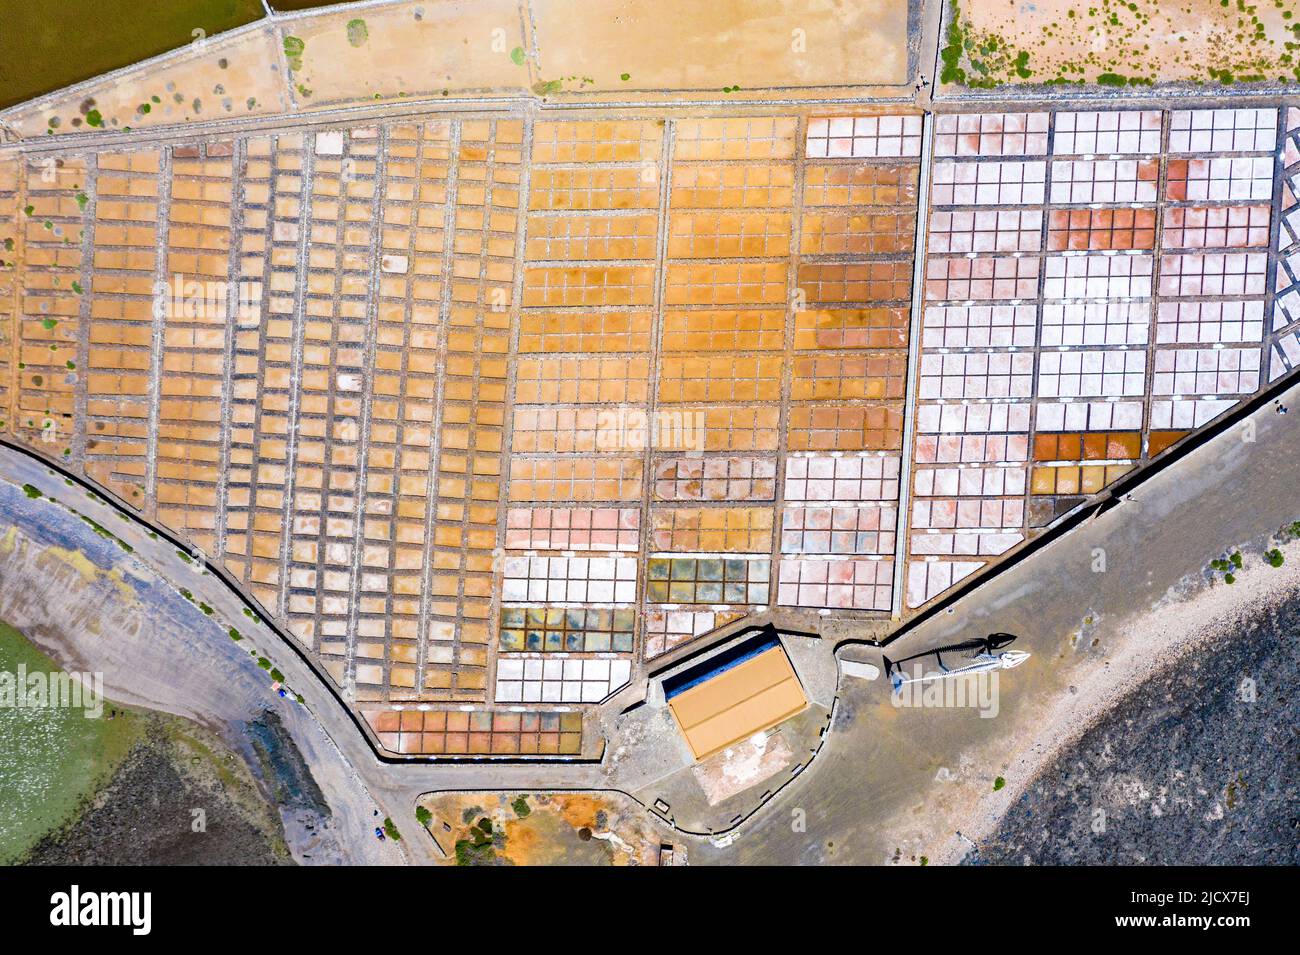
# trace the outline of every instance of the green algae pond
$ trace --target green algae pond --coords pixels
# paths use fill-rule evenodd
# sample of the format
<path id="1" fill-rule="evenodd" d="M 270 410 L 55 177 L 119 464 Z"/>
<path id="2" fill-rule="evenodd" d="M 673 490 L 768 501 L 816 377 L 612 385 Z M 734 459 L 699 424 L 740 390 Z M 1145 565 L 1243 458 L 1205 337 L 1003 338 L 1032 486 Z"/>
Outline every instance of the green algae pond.
<path id="1" fill-rule="evenodd" d="M 104 785 L 143 733 L 139 716 L 105 701 L 99 718 L 87 718 L 85 709 L 68 707 L 36 707 L 0 706 L 0 865 L 18 861 L 45 835 L 73 819 L 84 800 Z M 0 621 L 0 674 L 35 673 L 57 673 L 59 668 L 14 628 Z"/>
<path id="2" fill-rule="evenodd" d="M 277 12 L 291 12 L 302 11 L 322 7 L 339 5 L 339 0 L 269 0 L 271 8 Z"/>
<path id="3" fill-rule="evenodd" d="M 265 10 L 260 0 L 85 0 L 59 0 L 55 2 L 34 2 L 30 0 L 0 0 L 0 109 L 191 43 L 195 29 L 210 37 L 265 17 Z"/>

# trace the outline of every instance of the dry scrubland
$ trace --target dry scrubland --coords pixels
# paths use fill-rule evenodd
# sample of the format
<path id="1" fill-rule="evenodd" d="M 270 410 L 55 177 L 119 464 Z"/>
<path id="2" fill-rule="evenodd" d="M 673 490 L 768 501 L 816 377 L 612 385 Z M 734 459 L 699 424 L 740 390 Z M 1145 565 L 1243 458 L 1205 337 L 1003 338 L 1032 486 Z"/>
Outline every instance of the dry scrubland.
<path id="1" fill-rule="evenodd" d="M 445 863 L 466 866 L 501 865 L 581 865 L 650 866 L 660 864 L 660 836 L 639 805 L 617 793 L 544 793 L 472 792 L 429 794 L 420 799 L 416 815 L 446 854 Z"/>
<path id="2" fill-rule="evenodd" d="M 1096 83 L 1114 87 L 1172 82 L 1229 85 L 1240 83 L 1293 83 L 1300 79 L 1300 14 L 1291 0 L 1134 0 L 954 0 L 950 3 L 941 54 L 941 82 L 986 89 L 1010 83 L 1053 84 Z"/>
<path id="3" fill-rule="evenodd" d="M 525 18 L 515 0 L 476 0 L 472 3 L 406 3 L 359 8 L 355 5 L 288 20 L 263 21 L 217 36 L 207 35 L 154 60 L 0 112 L 0 127 L 19 139 L 98 131 L 116 132 L 413 99 L 472 96 L 487 99 L 530 94 L 548 101 L 582 100 L 596 95 L 649 101 L 680 95 L 763 101 L 774 95 L 816 98 L 827 88 L 906 84 L 909 76 L 908 0 L 854 0 L 829 7 L 821 0 L 735 0 L 713 9 L 689 0 L 593 0 L 581 4 L 534 0 Z M 43 79 L 6 84 L 6 47 L 0 42 L 0 103 L 30 96 L 69 74 L 40 68 L 46 46 L 14 51 L 8 60 Z M 147 51 L 190 36 L 172 29 Z"/>

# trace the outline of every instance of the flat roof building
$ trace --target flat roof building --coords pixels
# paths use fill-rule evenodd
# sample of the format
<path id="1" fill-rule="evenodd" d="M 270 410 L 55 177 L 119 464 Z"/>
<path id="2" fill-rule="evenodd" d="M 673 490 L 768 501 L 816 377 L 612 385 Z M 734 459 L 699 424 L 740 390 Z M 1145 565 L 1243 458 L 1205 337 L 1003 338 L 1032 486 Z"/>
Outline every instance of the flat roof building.
<path id="1" fill-rule="evenodd" d="M 797 715 L 808 706 L 807 698 L 785 651 L 778 639 L 766 635 L 709 660 L 698 667 L 665 680 L 664 686 L 667 702 L 696 760 L 700 761 L 736 743 Z"/>

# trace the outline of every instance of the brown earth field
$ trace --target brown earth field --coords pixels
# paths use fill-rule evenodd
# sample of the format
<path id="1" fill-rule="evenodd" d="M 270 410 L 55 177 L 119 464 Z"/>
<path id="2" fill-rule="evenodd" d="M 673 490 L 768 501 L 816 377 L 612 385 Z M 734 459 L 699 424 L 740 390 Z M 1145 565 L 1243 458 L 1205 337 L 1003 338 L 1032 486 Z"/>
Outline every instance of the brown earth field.
<path id="1" fill-rule="evenodd" d="M 1095 83 L 1115 87 L 1161 83 L 1231 85 L 1241 83 L 1293 83 L 1300 78 L 1300 15 L 1293 0 L 1051 0 L 949 0 L 941 51 L 941 82 L 983 89 L 1014 83 L 1042 84 Z"/>

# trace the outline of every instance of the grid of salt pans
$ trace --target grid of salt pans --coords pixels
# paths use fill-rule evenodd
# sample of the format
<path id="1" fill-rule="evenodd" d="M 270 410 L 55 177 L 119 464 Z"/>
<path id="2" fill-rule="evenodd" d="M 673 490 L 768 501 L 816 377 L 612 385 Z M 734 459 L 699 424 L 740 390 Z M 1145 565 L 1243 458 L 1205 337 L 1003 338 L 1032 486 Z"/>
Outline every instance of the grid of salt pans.
<path id="1" fill-rule="evenodd" d="M 919 157 L 923 117 L 917 115 L 885 116 L 823 118 L 810 120 L 808 126 L 806 155 L 810 158 L 884 158 Z"/>
<path id="2" fill-rule="evenodd" d="M 1274 156 L 1230 155 L 1274 150 L 1276 143 L 1277 109 L 1176 110 L 1171 116 L 1163 253 L 1161 260 L 1151 404 L 1151 428 L 1186 430 L 1201 426 L 1259 387 L 1265 353 L 1261 346 L 1268 263 L 1266 248 L 1270 230 L 1274 172 Z"/>
<path id="3" fill-rule="evenodd" d="M 784 509 L 780 548 L 785 555 L 890 555 L 894 552 L 897 511 L 895 503 L 881 503 L 823 506 L 788 506 Z"/>
<path id="4" fill-rule="evenodd" d="M 995 304 L 991 305 L 959 305 L 926 307 L 923 319 L 922 336 L 922 349 L 1010 347 L 1032 347 L 1034 342 L 1036 318 L 1034 305 Z"/>
<path id="5" fill-rule="evenodd" d="M 1159 169 L 1156 159 L 1118 159 L 1114 160 L 1053 160 L 1050 200 L 1054 205 L 1102 203 L 1154 203 L 1156 199 Z"/>
<path id="6" fill-rule="evenodd" d="M 1039 262 L 1038 258 L 1009 256 L 997 257 L 986 256 L 973 258 L 931 258 L 926 262 L 926 299 L 937 301 L 980 301 L 1035 298 L 1037 294 Z"/>
<path id="7" fill-rule="evenodd" d="M 1205 253 L 1164 255 L 1161 266 L 1160 294 L 1166 296 L 1263 295 L 1266 285 L 1267 255 L 1263 252 L 1253 253 Z"/>
<path id="8" fill-rule="evenodd" d="M 496 701 L 530 703 L 597 703 L 630 680 L 631 662 L 629 658 L 566 658 L 553 655 L 544 657 L 501 655 L 497 662 Z"/>
<path id="9" fill-rule="evenodd" d="M 1259 387 L 1260 353 L 1259 348 L 1186 348 L 1182 349 L 1161 349 L 1156 351 L 1152 393 L 1156 395 L 1230 395 L 1254 393 Z"/>
<path id="10" fill-rule="evenodd" d="M 1164 301 L 1159 304 L 1157 315 L 1156 340 L 1158 344 L 1182 344 L 1259 342 L 1263 336 L 1264 304 L 1263 300 L 1206 302 L 1198 301 Z"/>
<path id="11" fill-rule="evenodd" d="M 1042 398 L 1115 397 L 1142 397 L 1145 393 L 1146 349 L 1096 350 L 1044 351 L 1039 356 L 1038 396 Z"/>
<path id="12" fill-rule="evenodd" d="M 1122 155 L 1159 153 L 1161 144 L 1161 116 L 1158 110 L 1136 111 L 1106 111 L 1063 111 L 1056 114 L 1054 131 L 1053 152 L 1058 155 Z"/>
<path id="13" fill-rule="evenodd" d="M 1029 352 L 1016 353 L 995 351 L 940 354 L 924 354 L 921 358 L 918 397 L 924 399 L 939 399 L 1030 398 L 1033 390 L 1033 355 Z"/>
<path id="14" fill-rule="evenodd" d="M 1035 426 L 1037 432 L 1132 430 L 1141 429 L 1145 410 L 1144 402 L 1140 400 L 1120 401 L 1100 400 L 1095 401 L 1040 402 L 1037 407 Z"/>
<path id="15" fill-rule="evenodd" d="M 1037 204 L 1043 202 L 1046 186 L 1046 163 L 1042 161 L 1001 161 L 979 162 L 940 160 L 934 164 L 931 200 L 934 205 L 1008 205 Z"/>
<path id="16" fill-rule="evenodd" d="M 785 501 L 835 501 L 852 502 L 897 500 L 900 460 L 894 455 L 869 454 L 836 456 L 791 456 L 786 460 Z"/>
<path id="17" fill-rule="evenodd" d="M 1270 206 L 1261 204 L 1246 206 L 1179 207 L 1167 209 L 1164 218 L 1163 246 L 1167 249 L 1193 249 L 1265 247 L 1269 244 Z"/>
<path id="18" fill-rule="evenodd" d="M 777 602 L 783 606 L 853 610 L 889 610 L 891 605 L 893 560 L 786 558 L 780 562 Z"/>
<path id="19" fill-rule="evenodd" d="M 946 114 L 935 118 L 935 156 L 997 156 L 1042 155 L 1047 152 L 1049 117 L 1045 112 L 1027 113 Z"/>
<path id="20" fill-rule="evenodd" d="M 1202 399 L 1153 399 L 1151 405 L 1150 428 L 1154 430 L 1168 429 L 1187 430 L 1201 427 L 1237 403 L 1236 399 L 1206 398 Z"/>
<path id="21" fill-rule="evenodd" d="M 1045 302 L 1042 309 L 1042 325 L 1039 344 L 1044 347 L 1116 345 L 1145 345 L 1148 340 L 1150 321 L 1150 305 L 1144 302 Z"/>
<path id="22" fill-rule="evenodd" d="M 626 604 L 635 601 L 637 574 L 637 560 L 633 557 L 573 557 L 514 556 L 505 558 L 502 592 L 502 599 L 507 602 L 536 601 L 563 603 Z"/>
<path id="23" fill-rule="evenodd" d="M 979 210 L 937 211 L 932 212 L 927 242 L 930 252 L 954 254 L 977 252 L 1036 252 L 1041 246 L 1042 211 Z"/>
<path id="24" fill-rule="evenodd" d="M 1173 200 L 1214 201 L 1267 200 L 1271 198 L 1273 181 L 1273 161 L 1271 157 L 1219 156 L 1214 158 L 1170 159 L 1167 174 L 1167 198 Z"/>
<path id="25" fill-rule="evenodd" d="M 1046 257 L 1043 299 L 1104 299 L 1149 298 L 1152 290 L 1153 258 L 1149 255 L 1121 255 L 1090 254 L 1086 255 L 1059 255 Z"/>
<path id="26" fill-rule="evenodd" d="M 921 606 L 1024 538 L 1030 519 L 1029 459 L 1031 429 L 1143 427 L 1155 259 L 1149 251 L 1155 242 L 1163 116 L 1160 111 L 1062 111 L 1050 123 L 1047 114 L 990 114 L 941 118 L 937 123 L 931 214 L 917 399 L 914 489 L 908 538 L 907 606 Z M 969 468 L 973 478 L 956 477 Z"/>
<path id="27" fill-rule="evenodd" d="M 783 556 L 778 569 L 777 604 L 825 609 L 890 610 L 892 595 L 893 560 L 884 559 L 895 551 L 900 462 L 896 455 L 869 454 L 793 457 L 786 459 L 785 500 L 780 545 Z"/>
<path id="28" fill-rule="evenodd" d="M 996 556 L 1023 540 L 1024 497 L 1002 498 L 981 496 L 968 498 L 918 498 L 913 502 L 911 551 L 914 556 Z"/>
<path id="29" fill-rule="evenodd" d="M 928 404 L 918 407 L 917 415 L 918 435 L 936 434 L 945 435 L 1002 433 L 1007 432 L 1028 432 L 1030 406 L 1024 403 L 992 402 L 966 405 L 956 404 Z"/>
<path id="30" fill-rule="evenodd" d="M 1276 144 L 1277 108 L 1245 109 L 1213 109 L 1175 110 L 1171 115 L 1169 150 L 1171 154 L 1186 153 L 1272 151 Z"/>
<path id="31" fill-rule="evenodd" d="M 1300 341 L 1295 330 L 1300 320 L 1300 202 L 1296 199 L 1300 191 L 1300 107 L 1292 106 L 1286 110 L 1286 133 L 1278 149 L 1283 172 L 1283 196 L 1277 248 L 1279 253 L 1277 263 L 1272 331 L 1278 334 L 1270 351 L 1268 377 L 1271 382 L 1300 364 Z"/>
<path id="32" fill-rule="evenodd" d="M 611 551 L 635 552 L 639 545 L 640 512 L 632 508 L 538 508 L 514 507 L 508 510 L 505 545 L 510 550 Z"/>
<path id="33" fill-rule="evenodd" d="M 645 615 L 645 643 L 644 656 L 648 659 L 661 655 L 697 637 L 701 636 L 740 618 L 744 613 L 737 611 L 717 611 L 710 609 L 677 609 L 649 609 Z"/>

